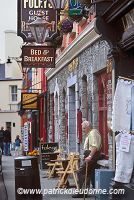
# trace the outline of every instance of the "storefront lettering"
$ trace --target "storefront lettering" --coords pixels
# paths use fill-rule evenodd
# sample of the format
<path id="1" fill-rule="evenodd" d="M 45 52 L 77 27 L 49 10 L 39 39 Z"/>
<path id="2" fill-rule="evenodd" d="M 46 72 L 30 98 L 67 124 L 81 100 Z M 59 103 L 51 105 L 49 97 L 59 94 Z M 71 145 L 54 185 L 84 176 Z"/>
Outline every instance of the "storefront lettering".
<path id="1" fill-rule="evenodd" d="M 47 6 L 47 0 L 24 0 L 23 3 L 23 7 L 26 8 L 46 8 Z M 51 6 L 48 2 L 48 7 L 51 8 Z"/>
<path id="2" fill-rule="evenodd" d="M 24 56 L 24 62 L 52 62 L 53 61 L 53 57 L 34 57 Z"/>
<path id="3" fill-rule="evenodd" d="M 21 30 L 24 31 L 30 31 L 30 30 L 28 25 L 29 24 L 24 21 L 22 21 L 21 24 Z"/>
<path id="4" fill-rule="evenodd" d="M 37 19 L 37 16 L 40 11 L 38 10 L 30 10 L 29 13 L 29 21 L 33 21 Z M 44 15 L 43 18 L 44 20 L 49 21 L 49 15 L 48 10 L 44 10 L 46 11 L 42 11 L 43 15 Z"/>
<path id="5" fill-rule="evenodd" d="M 29 23 L 27 23 L 24 21 L 22 21 L 21 24 L 21 30 L 24 31 L 30 31 L 29 27 Z M 55 27 L 55 21 L 52 21 L 51 24 L 52 24 L 51 31 L 54 31 Z M 37 18 L 37 16 L 29 16 L 29 19 L 32 20 Z M 48 21 L 49 21 L 49 16 L 45 16 L 45 20 Z M 31 35 L 30 34 L 30 36 L 31 36 Z"/>
<path id="6" fill-rule="evenodd" d="M 41 10 L 43 14 L 43 19 L 52 24 L 51 31 L 50 29 L 49 34 L 50 38 L 52 34 L 56 32 L 57 28 L 57 15 L 56 13 L 57 11 L 53 9 L 51 5 L 48 1 L 49 0 L 18 0 L 18 30 L 17 35 L 22 37 L 24 41 L 31 41 L 29 42 L 35 41 L 33 35 L 32 35 L 29 27 L 29 23 L 31 23 L 37 19 L 38 15 L 38 14 Z"/>
<path id="7" fill-rule="evenodd" d="M 34 67 L 55 67 L 55 49 L 53 47 L 39 46 L 23 46 L 22 51 L 22 63 L 25 68 L 25 66 Z"/>
<path id="8" fill-rule="evenodd" d="M 31 50 L 31 55 L 42 55 L 40 54 L 47 55 L 49 52 L 49 50 L 43 50 L 43 53 L 42 50 L 32 49 Z"/>

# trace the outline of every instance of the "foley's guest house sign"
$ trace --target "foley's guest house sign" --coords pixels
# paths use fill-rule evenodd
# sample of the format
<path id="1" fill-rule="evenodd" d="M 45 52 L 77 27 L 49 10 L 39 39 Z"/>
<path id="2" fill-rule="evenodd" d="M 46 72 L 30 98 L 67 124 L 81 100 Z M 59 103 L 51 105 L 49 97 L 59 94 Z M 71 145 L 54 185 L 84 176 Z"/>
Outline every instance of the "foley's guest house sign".
<path id="1" fill-rule="evenodd" d="M 55 66 L 55 49 L 53 47 L 41 46 L 23 46 L 22 49 L 22 64 L 23 68 L 29 68 L 33 67 L 42 68 L 54 68 Z"/>
<path id="2" fill-rule="evenodd" d="M 50 33 L 50 37 L 53 33 L 55 33 L 57 29 L 57 17 L 56 10 L 53 9 L 51 5 L 48 1 L 49 0 L 18 0 L 18 26 L 17 35 L 23 38 L 24 42 L 25 41 L 31 42 L 35 40 L 34 39 L 29 28 L 28 24 L 36 20 L 38 12 L 40 11 L 44 12 L 44 19 L 52 24 L 52 29 Z"/>

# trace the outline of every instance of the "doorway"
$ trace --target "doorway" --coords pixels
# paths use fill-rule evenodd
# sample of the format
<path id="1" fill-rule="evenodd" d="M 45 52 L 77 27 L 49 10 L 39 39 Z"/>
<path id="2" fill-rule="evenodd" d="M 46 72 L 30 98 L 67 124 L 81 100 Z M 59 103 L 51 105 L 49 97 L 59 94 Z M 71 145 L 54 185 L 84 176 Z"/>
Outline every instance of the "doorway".
<path id="1" fill-rule="evenodd" d="M 108 75 L 106 71 L 103 72 L 98 75 L 98 108 L 99 124 L 99 131 L 101 135 L 102 141 L 102 154 L 104 157 L 104 158 L 108 159 L 108 137 L 107 120 L 107 85 Z"/>

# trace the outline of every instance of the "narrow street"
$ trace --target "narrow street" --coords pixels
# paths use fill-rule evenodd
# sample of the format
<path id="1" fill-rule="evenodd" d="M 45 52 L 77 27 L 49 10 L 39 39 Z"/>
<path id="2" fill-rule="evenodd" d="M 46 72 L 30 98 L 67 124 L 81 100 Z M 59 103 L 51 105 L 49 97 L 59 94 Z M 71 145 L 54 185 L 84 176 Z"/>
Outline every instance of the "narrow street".
<path id="1" fill-rule="evenodd" d="M 70 200 L 74 199 L 107 200 L 134 200 L 134 194 L 134 0 L 11 0 L 1 0 L 0 13 L 0 124 L 0 200 Z"/>
<path id="2" fill-rule="evenodd" d="M 15 200 L 15 181 L 14 164 L 14 157 L 10 156 L 3 156 L 2 160 L 3 164 L 3 173 L 4 181 L 6 188 L 6 190 L 5 189 L 3 184 L 2 190 L 0 187 L 0 192 L 1 196 L 0 200 L 7 200 L 6 197 L 5 192 L 6 192 L 7 189 L 8 199 L 9 200 Z M 48 180 L 46 176 L 46 170 L 41 171 L 40 169 L 40 178 L 42 191 L 45 193 L 43 197 L 43 199 L 52 200 L 63 200 L 61 199 L 71 200 L 73 199 L 71 194 L 50 194 L 52 190 L 51 189 L 55 188 L 58 180 L 58 178 L 52 178 Z M 95 200 L 95 197 L 91 196 L 85 199 Z M 83 198 L 77 198 L 79 200 Z M 70 177 L 70 182 L 72 181 Z"/>

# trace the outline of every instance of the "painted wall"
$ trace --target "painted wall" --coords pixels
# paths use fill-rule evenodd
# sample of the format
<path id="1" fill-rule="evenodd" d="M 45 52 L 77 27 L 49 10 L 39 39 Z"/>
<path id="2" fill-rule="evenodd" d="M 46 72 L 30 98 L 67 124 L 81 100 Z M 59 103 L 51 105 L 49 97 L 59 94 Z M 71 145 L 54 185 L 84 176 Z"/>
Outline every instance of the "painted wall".
<path id="1" fill-rule="evenodd" d="M 0 110 L 0 127 L 3 126 L 4 126 L 5 129 L 6 123 L 7 122 L 11 122 L 11 136 L 12 142 L 14 142 L 16 137 L 16 135 L 19 135 L 17 134 L 21 135 L 21 127 L 20 129 L 21 125 L 21 119 L 17 112 L 1 112 Z M 14 125 L 15 127 L 12 126 Z"/>
<path id="2" fill-rule="evenodd" d="M 22 69 L 21 62 L 17 62 L 17 61 L 21 55 L 22 51 L 21 49 L 23 42 L 23 40 L 19 37 L 18 37 L 16 32 L 15 31 L 11 31 L 7 30 L 9 31 L 5 31 L 5 59 L 6 57 L 5 66 L 5 78 L 11 78 L 18 79 L 22 78 Z M 11 63 L 9 64 L 6 63 L 8 58 L 10 58 Z"/>
<path id="3" fill-rule="evenodd" d="M 9 86 L 12 85 L 17 85 L 19 89 L 20 87 L 21 89 L 22 81 L 23 80 L 7 80 L 3 81 L 0 81 L 0 93 L 1 91 L 0 100 L 0 127 L 3 126 L 6 128 L 6 122 L 11 122 L 11 129 L 12 139 L 13 143 L 16 136 L 16 134 L 20 134 L 21 132 L 21 128 L 20 130 L 21 125 L 21 121 L 20 116 L 19 116 L 17 111 L 18 109 L 18 103 L 20 102 L 21 98 L 21 90 L 18 90 L 18 101 L 14 103 L 11 103 L 10 99 L 10 95 Z"/>
<path id="4" fill-rule="evenodd" d="M 4 110 L 6 111 L 10 110 L 10 105 L 12 102 L 10 100 L 10 93 L 9 86 L 12 85 L 17 85 L 19 89 L 18 92 L 18 101 L 13 104 L 16 105 L 18 104 L 19 101 L 20 103 L 21 97 L 21 92 L 20 88 L 22 87 L 22 82 L 21 80 L 17 81 L 19 80 L 12 80 L 10 81 L 6 80 L 4 81 L 0 81 L 0 93 L 1 93 L 0 97 L 1 95 L 0 100 L 0 108 L 3 112 Z M 13 109 L 11 109 L 16 111 L 16 109 L 14 105 L 14 109 L 12 106 Z"/>

